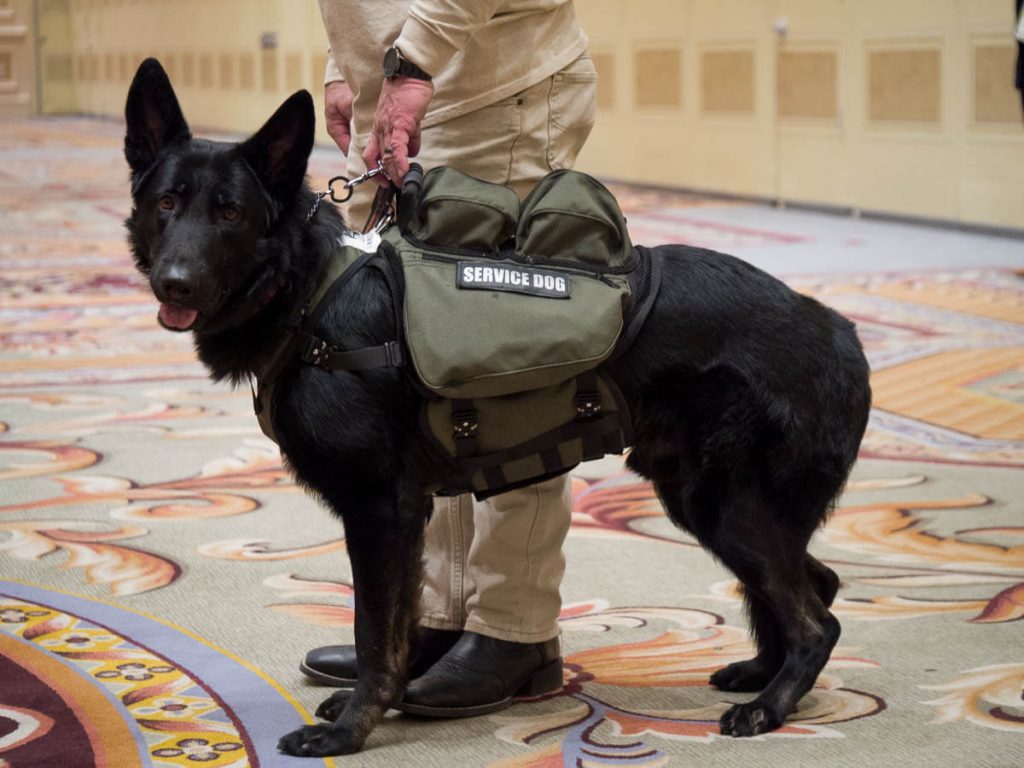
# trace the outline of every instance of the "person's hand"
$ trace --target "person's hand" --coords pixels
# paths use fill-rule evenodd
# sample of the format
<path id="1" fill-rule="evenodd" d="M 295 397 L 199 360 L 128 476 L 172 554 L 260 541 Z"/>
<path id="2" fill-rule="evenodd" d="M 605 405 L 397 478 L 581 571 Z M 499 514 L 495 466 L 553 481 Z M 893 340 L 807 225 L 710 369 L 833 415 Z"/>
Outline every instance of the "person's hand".
<path id="1" fill-rule="evenodd" d="M 346 156 L 352 139 L 351 128 L 354 95 L 347 82 L 343 81 L 333 81 L 325 84 L 325 120 L 328 133 Z"/>
<path id="2" fill-rule="evenodd" d="M 417 155 L 420 149 L 420 125 L 434 92 L 432 82 L 409 77 L 397 77 L 384 80 L 377 108 L 373 129 L 363 156 L 367 168 L 375 168 L 380 159 L 390 182 L 399 188 L 409 168 L 409 158 Z"/>

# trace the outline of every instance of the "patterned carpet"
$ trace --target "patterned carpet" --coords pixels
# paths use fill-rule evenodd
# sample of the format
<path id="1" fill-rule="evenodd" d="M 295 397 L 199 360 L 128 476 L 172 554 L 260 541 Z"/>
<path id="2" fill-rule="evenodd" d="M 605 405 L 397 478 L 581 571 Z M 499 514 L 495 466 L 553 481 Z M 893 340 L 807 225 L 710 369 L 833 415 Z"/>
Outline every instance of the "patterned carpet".
<path id="1" fill-rule="evenodd" d="M 69 119 L 0 123 L 0 631 L 0 767 L 320 765 L 275 754 L 276 737 L 305 720 L 327 691 L 304 683 L 296 664 L 308 647 L 351 638 L 352 595 L 341 527 L 293 486 L 251 415 L 249 394 L 208 383 L 187 338 L 158 329 L 155 304 L 131 266 L 120 225 L 129 208 L 118 124 Z M 709 673 L 751 653 L 735 585 L 727 573 L 662 518 L 650 489 L 611 457 L 578 470 L 562 622 L 567 688 L 484 719 L 437 723 L 390 715 L 360 756 L 336 760 L 337 765 L 396 766 L 811 766 L 1019 766 L 1024 749 L 1024 510 L 1021 499 L 1024 458 L 1024 282 L 1011 270 L 981 268 L 935 271 L 924 261 L 917 272 L 789 276 L 788 282 L 856 319 L 874 369 L 875 410 L 854 476 L 833 519 L 812 548 L 845 582 L 835 609 L 845 632 L 824 674 L 783 729 L 755 740 L 722 739 L 716 721 L 729 702 L 745 698 L 709 688 Z M 687 242 L 725 250 L 814 245 L 814 235 L 794 229 L 729 226 L 701 215 L 726 203 L 615 185 L 637 242 Z M 318 151 L 312 170 L 318 184 L 334 173 L 330 154 Z"/>

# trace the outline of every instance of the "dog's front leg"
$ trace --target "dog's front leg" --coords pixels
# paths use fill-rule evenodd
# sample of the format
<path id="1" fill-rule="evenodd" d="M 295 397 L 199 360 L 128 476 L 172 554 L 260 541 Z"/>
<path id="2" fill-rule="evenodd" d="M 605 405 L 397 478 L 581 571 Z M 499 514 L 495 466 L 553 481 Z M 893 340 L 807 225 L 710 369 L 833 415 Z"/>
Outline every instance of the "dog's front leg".
<path id="1" fill-rule="evenodd" d="M 421 588 L 423 531 L 429 499 L 423 498 L 410 503 L 425 506 L 410 512 L 358 509 L 344 515 L 346 541 L 352 568 L 355 597 L 355 632 L 358 666 L 358 682 L 353 691 L 342 691 L 327 699 L 318 710 L 318 715 L 330 718 L 333 722 L 305 727 L 284 736 L 279 743 L 279 749 L 288 754 L 302 756 L 323 756 L 349 754 L 360 750 L 367 737 L 389 707 L 403 695 L 406 683 L 410 631 L 416 625 L 419 594 Z"/>

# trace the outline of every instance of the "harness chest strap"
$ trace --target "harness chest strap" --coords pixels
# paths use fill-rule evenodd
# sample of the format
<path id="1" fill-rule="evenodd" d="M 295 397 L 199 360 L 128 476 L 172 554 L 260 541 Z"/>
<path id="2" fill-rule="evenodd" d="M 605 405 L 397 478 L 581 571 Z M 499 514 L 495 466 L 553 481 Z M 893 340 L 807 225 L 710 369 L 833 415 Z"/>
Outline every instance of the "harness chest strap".
<path id="1" fill-rule="evenodd" d="M 361 370 L 378 367 L 396 367 L 404 365 L 405 359 L 401 343 L 395 339 L 384 344 L 355 350 L 338 350 L 327 342 L 310 333 L 304 333 L 305 342 L 299 341 L 302 346 L 299 358 L 305 363 L 314 365 L 328 371 L 341 370 L 348 371 Z"/>
<path id="2" fill-rule="evenodd" d="M 333 258 L 326 268 L 312 297 L 302 310 L 300 324 L 287 330 L 268 361 L 256 375 L 256 386 L 253 390 L 253 404 L 262 432 L 274 442 L 278 442 L 273 426 L 273 391 L 278 377 L 288 363 L 297 356 L 303 363 L 317 366 L 326 371 L 340 370 L 345 371 L 363 370 L 378 367 L 397 367 L 405 364 L 405 358 L 400 340 L 392 340 L 383 344 L 354 350 L 339 350 L 328 342 L 314 334 L 310 329 L 315 329 L 332 300 L 362 267 L 370 263 L 377 253 L 368 251 L 346 266 L 343 260 Z M 386 279 L 391 280 L 382 266 Z"/>

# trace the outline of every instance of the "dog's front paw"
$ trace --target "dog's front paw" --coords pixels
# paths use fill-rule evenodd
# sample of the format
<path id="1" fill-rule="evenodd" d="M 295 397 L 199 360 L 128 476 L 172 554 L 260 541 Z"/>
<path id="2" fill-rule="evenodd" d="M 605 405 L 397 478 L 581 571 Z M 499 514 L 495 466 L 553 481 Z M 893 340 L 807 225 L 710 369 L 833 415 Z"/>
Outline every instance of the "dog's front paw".
<path id="1" fill-rule="evenodd" d="M 283 753 L 294 756 L 305 757 L 322 757 L 336 755 L 352 754 L 359 751 L 362 745 L 362 741 L 356 741 L 351 734 L 328 725 L 312 725 L 301 728 L 286 735 L 279 740 L 278 750 Z"/>
<path id="2" fill-rule="evenodd" d="M 340 689 L 334 693 L 320 704 L 316 711 L 316 717 L 327 721 L 334 722 L 338 717 L 353 694 L 353 691 L 349 689 Z"/>
<path id="3" fill-rule="evenodd" d="M 739 704 L 732 707 L 724 713 L 720 720 L 720 730 L 723 735 L 729 735 L 737 737 L 749 737 L 775 730 L 783 723 L 784 717 L 777 715 L 768 707 L 755 701 L 747 704 Z"/>

